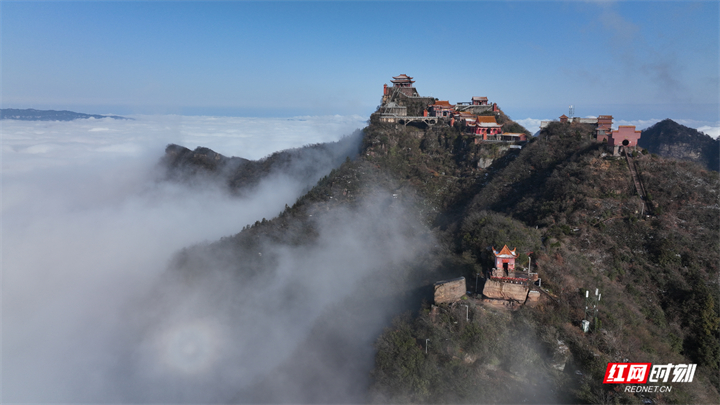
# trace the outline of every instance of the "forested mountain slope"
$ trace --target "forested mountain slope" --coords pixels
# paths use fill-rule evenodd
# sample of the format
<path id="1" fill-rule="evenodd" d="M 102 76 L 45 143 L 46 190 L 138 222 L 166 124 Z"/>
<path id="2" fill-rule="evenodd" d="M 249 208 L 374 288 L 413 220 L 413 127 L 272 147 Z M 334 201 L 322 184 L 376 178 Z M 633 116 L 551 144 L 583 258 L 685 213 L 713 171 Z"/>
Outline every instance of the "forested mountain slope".
<path id="1" fill-rule="evenodd" d="M 601 382 L 608 361 L 699 364 L 693 384 L 675 384 L 672 392 L 652 397 L 658 403 L 717 403 L 719 347 L 718 246 L 718 174 L 695 165 L 639 153 L 633 158 L 648 194 L 654 216 L 644 215 L 624 160 L 605 156 L 601 145 L 594 142 L 591 126 L 552 124 L 520 150 L 500 144 L 477 144 L 458 127 L 442 124 L 427 128 L 371 122 L 363 133 L 360 155 L 341 164 L 294 204 L 272 220 L 263 220 L 221 241 L 191 247 L 176 254 L 158 291 L 177 289 L 186 294 L 157 294 L 166 298 L 160 308 L 183 307 L 188 295 L 211 301 L 206 311 L 222 318 L 233 341 L 240 342 L 224 356 L 217 378 L 232 381 L 222 370 L 231 369 L 236 382 L 216 390 L 219 399 L 240 402 L 382 402 L 465 403 L 504 402 L 632 402 L 640 399 Z M 492 267 L 490 245 L 518 247 L 521 267 L 527 265 L 528 252 L 551 298 L 513 312 L 488 307 L 473 299 L 431 311 L 432 283 L 440 279 L 465 276 L 471 291 L 475 277 Z M 585 291 L 597 288 L 603 293 L 596 328 L 583 335 L 578 323 L 584 317 Z M 224 179 L 242 178 L 242 161 Z"/>
<path id="2" fill-rule="evenodd" d="M 693 385 L 676 384 L 672 393 L 654 396 L 656 402 L 717 403 L 718 347 L 718 174 L 696 165 L 638 153 L 635 161 L 657 216 L 641 217 L 641 200 L 637 197 L 624 158 L 604 159 L 602 147 L 592 140 L 592 128 L 559 123 L 551 125 L 519 153 L 510 153 L 490 168 L 484 180 L 469 187 L 471 196 L 456 205 L 445 234 L 454 240 L 454 253 L 486 269 L 493 265 L 488 247 L 508 244 L 522 252 L 534 252 L 533 269 L 558 300 L 507 315 L 469 302 L 470 322 L 466 322 L 464 306 L 449 308 L 443 317 L 434 318 L 425 310 L 417 318 L 400 320 L 379 339 L 374 391 L 377 402 L 603 402 L 639 400 L 602 382 L 607 362 L 697 363 L 702 371 Z M 584 335 L 577 324 L 584 317 L 585 291 L 597 288 L 602 292 L 598 330 Z M 553 369 L 566 346 L 571 354 L 563 373 Z M 423 343 L 428 338 L 435 342 L 434 352 L 424 355 Z"/>

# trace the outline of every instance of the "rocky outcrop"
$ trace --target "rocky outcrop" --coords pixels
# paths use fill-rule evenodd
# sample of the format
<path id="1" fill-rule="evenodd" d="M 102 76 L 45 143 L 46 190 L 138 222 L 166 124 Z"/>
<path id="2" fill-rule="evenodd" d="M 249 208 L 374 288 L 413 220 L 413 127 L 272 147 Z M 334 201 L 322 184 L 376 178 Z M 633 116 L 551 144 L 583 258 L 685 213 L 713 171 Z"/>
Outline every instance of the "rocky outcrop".
<path id="1" fill-rule="evenodd" d="M 526 300 L 528 293 L 528 289 L 525 285 L 501 282 L 492 280 L 486 280 L 483 290 L 483 295 L 488 298 L 492 299 L 511 300 L 522 302 Z"/>
<path id="2" fill-rule="evenodd" d="M 492 144 L 490 148 L 482 150 L 480 154 L 479 158 L 477 162 L 477 168 L 481 169 L 485 169 L 491 166 L 495 160 L 505 155 L 505 154 L 509 149 L 508 145 L 503 145 L 495 143 L 497 144 Z M 480 137 L 476 138 L 476 143 L 480 141 Z"/>
<path id="3" fill-rule="evenodd" d="M 455 302 L 465 295 L 466 291 L 465 277 L 460 277 L 460 278 L 449 280 L 439 281 L 434 284 L 434 300 L 436 304 Z"/>
<path id="4" fill-rule="evenodd" d="M 571 353 L 569 347 L 562 340 L 557 340 L 557 344 L 553 351 L 551 366 L 555 369 L 560 371 L 564 371 L 566 364 L 570 357 Z"/>
<path id="5" fill-rule="evenodd" d="M 540 292 L 538 291 L 533 290 L 528 293 L 528 301 L 531 302 L 536 302 L 540 300 Z"/>
<path id="6" fill-rule="evenodd" d="M 477 167 L 480 169 L 485 169 L 491 166 L 494 160 L 493 158 L 481 158 L 478 160 Z"/>

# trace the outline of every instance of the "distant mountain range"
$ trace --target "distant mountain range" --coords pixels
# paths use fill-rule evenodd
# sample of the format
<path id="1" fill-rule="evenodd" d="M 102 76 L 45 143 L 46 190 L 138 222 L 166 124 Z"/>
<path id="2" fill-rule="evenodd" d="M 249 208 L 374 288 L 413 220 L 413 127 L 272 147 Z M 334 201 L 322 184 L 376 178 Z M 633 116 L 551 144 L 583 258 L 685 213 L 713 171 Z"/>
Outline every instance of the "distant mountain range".
<path id="1" fill-rule="evenodd" d="M 638 142 L 639 146 L 646 149 L 650 152 L 665 157 L 697 162 L 709 169 L 716 171 L 720 171 L 720 141 L 694 129 L 679 124 L 670 119 L 665 119 L 642 131 L 642 135 Z"/>
<path id="2" fill-rule="evenodd" d="M 0 119 L 6 119 L 30 121 L 70 121 L 78 119 L 84 119 L 93 118 L 97 119 L 108 118 L 128 120 L 133 118 L 111 115 L 86 114 L 63 110 L 64 111 L 48 110 L 24 109 L 0 109 Z"/>

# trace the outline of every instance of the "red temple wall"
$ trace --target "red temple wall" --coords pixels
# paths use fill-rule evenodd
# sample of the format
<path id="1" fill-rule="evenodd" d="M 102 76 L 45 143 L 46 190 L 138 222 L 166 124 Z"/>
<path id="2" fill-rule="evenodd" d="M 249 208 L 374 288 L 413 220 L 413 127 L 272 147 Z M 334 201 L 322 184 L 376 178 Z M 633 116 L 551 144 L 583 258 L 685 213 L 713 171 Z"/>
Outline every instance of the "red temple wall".
<path id="1" fill-rule="evenodd" d="M 615 132 L 614 130 L 608 140 L 608 146 L 623 146 L 623 141 L 627 140 L 629 144 L 625 146 L 633 147 L 637 146 L 637 142 L 641 135 L 640 131 L 636 131 L 634 126 L 620 126 Z"/>

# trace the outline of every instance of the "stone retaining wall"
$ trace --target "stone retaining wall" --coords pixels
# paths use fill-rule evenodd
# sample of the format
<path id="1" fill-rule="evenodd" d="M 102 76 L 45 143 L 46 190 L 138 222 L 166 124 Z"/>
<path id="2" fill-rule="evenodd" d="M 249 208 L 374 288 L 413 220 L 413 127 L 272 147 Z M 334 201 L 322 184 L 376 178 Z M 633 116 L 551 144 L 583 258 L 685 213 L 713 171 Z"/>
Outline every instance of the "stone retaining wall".
<path id="1" fill-rule="evenodd" d="M 488 279 L 485 283 L 483 290 L 483 295 L 488 298 L 492 299 L 513 300 L 521 302 L 525 302 L 529 290 L 525 285 L 500 282 Z"/>
<path id="2" fill-rule="evenodd" d="M 462 298 L 466 293 L 466 285 L 464 276 L 459 278 L 450 280 L 439 281 L 434 284 L 434 300 L 436 304 L 456 302 Z"/>

